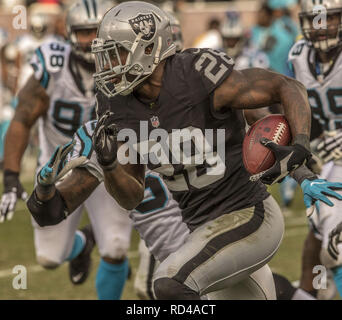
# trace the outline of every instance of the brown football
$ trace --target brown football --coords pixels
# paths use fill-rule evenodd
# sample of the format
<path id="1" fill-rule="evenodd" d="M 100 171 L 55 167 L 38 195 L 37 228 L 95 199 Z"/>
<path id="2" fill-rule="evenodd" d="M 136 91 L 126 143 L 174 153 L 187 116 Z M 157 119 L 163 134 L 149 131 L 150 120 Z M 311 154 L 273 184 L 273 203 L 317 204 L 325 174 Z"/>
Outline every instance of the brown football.
<path id="1" fill-rule="evenodd" d="M 243 162 L 245 167 L 249 173 L 254 174 L 259 173 L 270 168 L 275 162 L 275 158 L 272 151 L 260 143 L 260 139 L 264 137 L 269 139 L 280 145 L 285 146 L 291 142 L 291 133 L 289 125 L 284 115 L 278 114 L 271 114 L 259 120 L 252 125 L 247 132 L 243 142 Z"/>

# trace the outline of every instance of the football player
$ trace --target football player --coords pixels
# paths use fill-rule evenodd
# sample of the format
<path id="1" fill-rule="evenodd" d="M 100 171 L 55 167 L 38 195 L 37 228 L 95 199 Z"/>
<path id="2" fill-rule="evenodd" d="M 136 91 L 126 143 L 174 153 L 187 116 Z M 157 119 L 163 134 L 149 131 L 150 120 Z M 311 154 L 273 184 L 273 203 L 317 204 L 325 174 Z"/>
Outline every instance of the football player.
<path id="1" fill-rule="evenodd" d="M 289 54 L 289 60 L 292 66 L 296 79 L 302 82 L 307 90 L 313 115 L 319 122 L 323 131 L 321 143 L 317 143 L 316 151 L 325 164 L 322 170 L 321 177 L 325 178 L 330 181 L 337 181 L 341 179 L 342 173 L 342 129 L 342 117 L 339 100 L 342 93 L 342 80 L 341 76 L 342 66 L 342 0 L 323 0 L 318 4 L 325 9 L 326 13 L 322 20 L 326 22 L 325 26 L 316 24 L 318 12 L 323 12 L 318 10 L 316 1 L 301 1 L 301 10 L 299 14 L 301 28 L 304 38 L 294 45 Z M 302 278 L 300 285 L 303 289 L 314 294 L 318 293 L 313 286 L 313 279 L 312 268 L 317 264 L 323 263 L 327 268 L 331 268 L 334 274 L 335 282 L 341 296 L 342 294 L 342 256 L 338 253 L 340 244 L 329 245 L 329 233 L 342 220 L 341 211 L 341 205 L 338 201 L 332 200 L 335 206 L 330 207 L 323 203 L 317 204 L 317 210 L 310 220 L 312 227 L 307 238 L 303 254 Z M 320 258 L 311 253 L 320 250 Z M 332 248 L 337 247 L 337 251 Z M 339 238 L 335 235 L 334 239 Z"/>
<path id="2" fill-rule="evenodd" d="M 97 121 L 91 121 L 79 128 L 71 141 L 65 147 L 59 146 L 52 161 L 48 162 L 38 174 L 36 187 L 28 200 L 27 205 L 34 219 L 41 225 L 51 225 L 58 224 L 73 212 L 84 200 L 85 195 L 89 196 L 93 191 L 104 180 L 104 172 L 98 162 L 89 138 L 93 134 Z M 145 181 L 145 190 L 144 199 L 129 215 L 142 240 L 139 245 L 140 260 L 135 282 L 137 294 L 141 299 L 153 299 L 152 276 L 160 262 L 162 262 L 185 243 L 190 234 L 190 230 L 182 220 L 181 210 L 158 173 L 147 171 Z M 252 274 L 237 285 L 207 295 L 207 299 L 274 299 L 274 288 L 267 265 Z M 57 212 L 51 205 L 53 197 L 57 190 L 61 194 L 63 211 Z M 61 180 L 62 176 L 73 168 L 69 176 Z M 267 286 L 263 285 L 265 280 L 265 273 L 268 279 Z"/>
<path id="3" fill-rule="evenodd" d="M 172 39 L 169 20 L 163 11 L 147 3 L 136 1 L 122 3 L 106 13 L 101 22 L 92 47 L 97 69 L 95 76 L 96 83 L 101 93 L 97 95 L 97 110 L 99 117 L 92 139 L 98 162 L 103 167 L 105 188 L 123 207 L 129 210 L 139 205 L 144 196 L 145 162 L 153 170 L 160 173 L 182 210 L 183 220 L 191 232 L 185 243 L 162 262 L 154 275 L 153 288 L 157 299 L 198 299 L 202 295 L 234 285 L 264 267 L 278 249 L 283 235 L 283 219 L 279 208 L 262 183 L 275 183 L 290 173 L 304 186 L 310 186 L 310 180 L 316 180 L 316 176 L 302 166 L 309 158 L 310 109 L 305 89 L 298 81 L 261 69 L 233 70 L 234 61 L 221 52 L 208 49 L 189 49 L 177 54 Z M 293 139 L 291 146 L 279 146 L 266 139 L 261 142 L 274 151 L 277 160 L 272 168 L 253 177 L 249 175 L 243 166 L 241 157 L 245 126 L 242 108 L 256 108 L 278 102 L 282 104 L 291 127 Z M 205 129 L 212 129 L 215 138 L 211 139 L 212 147 L 204 136 Z M 223 129 L 224 137 L 219 136 L 218 128 Z M 167 141 L 169 137 L 172 141 L 172 149 Z M 269 280 L 269 275 L 264 274 L 265 282 Z M 184 135 L 178 140 L 181 128 Z M 329 191 L 333 195 L 342 198 L 339 194 Z"/>
<path id="4" fill-rule="evenodd" d="M 48 160 L 57 145 L 67 143 L 81 124 L 94 118 L 95 104 L 93 72 L 94 72 L 94 61 L 91 51 L 91 41 L 95 37 L 98 24 L 106 10 L 113 6 L 112 2 L 81 0 L 75 2 L 68 10 L 66 22 L 70 44 L 62 41 L 46 42 L 37 49 L 31 61 L 34 72 L 19 94 L 19 103 L 6 137 L 4 167 L 4 192 L 1 199 L 0 211 L 2 221 L 12 217 L 17 199 L 23 197 L 24 191 L 19 179 L 20 164 L 31 128 L 38 120 L 40 153 L 37 168 L 38 172 Z M 94 237 L 99 248 L 101 258 L 96 277 L 96 287 L 99 299 L 119 299 L 121 295 L 128 272 L 128 262 L 126 256 L 130 243 L 131 223 L 124 210 L 117 205 L 101 185 L 92 194 L 76 211 L 72 217 L 53 227 L 41 227 L 33 220 L 35 249 L 38 263 L 46 268 L 55 268 L 65 261 L 69 261 L 69 273 L 72 284 L 80 284 L 84 282 L 89 272 L 91 251 L 94 246 Z M 87 227 L 81 231 L 76 231 L 83 209 L 86 208 L 91 222 L 93 232 Z M 54 209 L 58 211 L 57 205 Z"/>

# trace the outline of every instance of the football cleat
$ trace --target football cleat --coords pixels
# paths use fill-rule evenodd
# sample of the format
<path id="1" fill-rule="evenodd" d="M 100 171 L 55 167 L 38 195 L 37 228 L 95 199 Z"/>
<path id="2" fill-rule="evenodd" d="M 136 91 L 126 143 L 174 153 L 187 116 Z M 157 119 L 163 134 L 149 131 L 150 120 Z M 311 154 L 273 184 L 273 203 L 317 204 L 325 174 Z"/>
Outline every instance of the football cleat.
<path id="1" fill-rule="evenodd" d="M 88 225 L 81 229 L 86 239 L 86 243 L 81 253 L 77 257 L 70 261 L 69 266 L 69 276 L 71 281 L 74 285 L 78 285 L 84 283 L 88 276 L 91 266 L 91 253 L 95 245 L 95 241 L 92 229 L 90 225 Z"/>

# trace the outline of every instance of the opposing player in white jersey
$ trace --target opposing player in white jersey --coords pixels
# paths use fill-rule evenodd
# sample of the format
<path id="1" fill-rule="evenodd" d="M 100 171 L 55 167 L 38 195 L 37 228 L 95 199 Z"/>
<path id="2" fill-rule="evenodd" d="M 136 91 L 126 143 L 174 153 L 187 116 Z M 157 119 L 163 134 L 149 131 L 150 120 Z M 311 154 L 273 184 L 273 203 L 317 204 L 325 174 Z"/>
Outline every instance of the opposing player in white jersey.
<path id="1" fill-rule="evenodd" d="M 313 117 L 319 121 L 323 131 L 322 140 L 318 145 L 316 151 L 325 163 L 322 170 L 321 177 L 331 181 L 340 181 L 342 176 L 342 111 L 341 107 L 342 85 L 342 0 L 323 0 L 318 3 L 326 9 L 326 27 L 315 25 L 317 18 L 317 1 L 307 0 L 301 2 L 301 11 L 299 15 L 304 39 L 299 41 L 294 45 L 289 54 L 289 60 L 293 68 L 295 78 L 304 84 L 307 89 Z M 321 202 L 311 219 L 311 227 L 306 243 L 303 256 L 303 272 L 301 287 L 315 295 L 315 289 L 312 284 L 312 269 L 315 264 L 322 263 L 333 271 L 335 282 L 341 296 L 342 294 L 342 255 L 337 252 L 341 249 L 340 244 L 329 242 L 329 233 L 342 219 L 342 206 L 340 202 L 333 199 L 334 207 L 330 207 Z M 316 249 L 320 249 L 320 259 L 310 254 Z"/>
<path id="2" fill-rule="evenodd" d="M 8 132 L 5 145 L 4 180 L 4 191 L 1 201 L 1 220 L 12 217 L 17 198 L 22 196 L 23 189 L 19 181 L 20 163 L 27 144 L 30 129 L 37 120 L 39 124 L 39 136 L 40 152 L 37 168 L 38 172 L 49 159 L 57 145 L 67 143 L 79 126 L 93 118 L 95 105 L 93 73 L 94 63 L 90 50 L 91 41 L 95 37 L 97 26 L 103 14 L 113 6 L 112 2 L 80 0 L 70 7 L 67 14 L 67 26 L 70 43 L 58 41 L 45 43 L 36 50 L 31 62 L 34 73 L 19 94 L 19 102 L 15 115 Z M 36 254 L 39 264 L 47 268 L 55 268 L 65 261 L 71 261 L 69 270 L 71 281 L 75 284 L 83 283 L 88 274 L 90 263 L 90 254 L 94 244 L 91 231 L 87 228 L 76 232 L 83 209 L 87 209 L 94 235 L 101 257 L 96 279 L 97 294 L 100 299 L 119 299 L 128 273 L 128 263 L 126 255 L 130 242 L 131 222 L 125 213 L 106 192 L 102 184 L 93 192 L 91 197 L 84 196 L 84 205 L 80 206 L 72 217 L 53 227 L 42 227 L 33 221 Z"/>

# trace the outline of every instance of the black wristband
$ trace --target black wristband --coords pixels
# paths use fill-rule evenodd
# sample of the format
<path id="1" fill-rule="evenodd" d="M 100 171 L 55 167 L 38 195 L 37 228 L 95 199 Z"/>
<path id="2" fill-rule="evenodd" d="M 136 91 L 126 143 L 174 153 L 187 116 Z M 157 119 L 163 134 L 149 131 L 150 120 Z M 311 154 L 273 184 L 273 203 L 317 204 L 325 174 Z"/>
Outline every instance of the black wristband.
<path id="1" fill-rule="evenodd" d="M 17 188 L 18 190 L 19 178 L 19 172 L 15 172 L 11 170 L 7 169 L 5 170 L 4 171 L 3 178 L 4 192 L 8 192 L 12 191 L 13 188 Z"/>
<path id="2" fill-rule="evenodd" d="M 297 144 L 302 146 L 303 147 L 309 152 L 310 152 L 310 140 L 309 136 L 308 136 L 304 134 L 297 134 L 293 140 L 293 145 Z"/>
<path id="3" fill-rule="evenodd" d="M 301 185 L 301 184 L 305 179 L 312 180 L 318 179 L 318 177 L 310 170 L 304 165 L 303 165 L 290 174 L 290 176 L 294 179 L 295 179 L 298 184 Z"/>
<path id="4" fill-rule="evenodd" d="M 55 225 L 66 219 L 69 213 L 65 203 L 65 201 L 57 189 L 56 190 L 55 195 L 50 199 L 46 201 L 42 201 L 38 199 L 37 195 L 34 190 L 27 202 L 27 206 L 31 214 L 39 226 L 43 227 L 48 226 Z"/>

